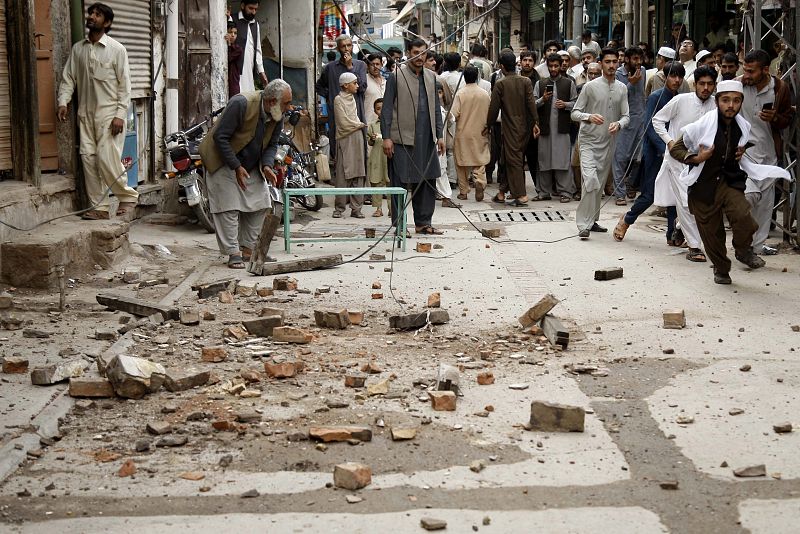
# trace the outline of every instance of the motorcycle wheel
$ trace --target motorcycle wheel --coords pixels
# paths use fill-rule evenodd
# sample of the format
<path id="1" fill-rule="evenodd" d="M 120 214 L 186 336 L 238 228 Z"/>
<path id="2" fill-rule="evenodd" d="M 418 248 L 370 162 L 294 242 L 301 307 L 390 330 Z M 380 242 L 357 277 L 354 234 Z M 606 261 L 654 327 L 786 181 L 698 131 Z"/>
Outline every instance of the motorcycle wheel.
<path id="1" fill-rule="evenodd" d="M 301 196 L 297 198 L 298 203 L 304 208 L 309 211 L 317 211 L 321 209 L 322 205 L 322 197 L 317 195 L 307 195 L 305 196 Z"/>
<path id="2" fill-rule="evenodd" d="M 193 210 L 198 219 L 198 223 L 209 233 L 215 233 L 215 227 L 211 215 L 205 179 L 205 174 L 202 172 L 198 172 L 197 186 L 200 191 L 201 201 L 197 205 L 193 206 Z"/>

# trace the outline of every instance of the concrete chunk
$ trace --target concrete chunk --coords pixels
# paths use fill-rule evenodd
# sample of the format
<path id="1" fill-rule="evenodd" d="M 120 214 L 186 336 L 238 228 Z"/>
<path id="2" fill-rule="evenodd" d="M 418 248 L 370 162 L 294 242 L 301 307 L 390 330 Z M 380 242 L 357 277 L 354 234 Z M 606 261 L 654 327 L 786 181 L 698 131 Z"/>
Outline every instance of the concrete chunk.
<path id="1" fill-rule="evenodd" d="M 431 403 L 431 405 L 434 411 L 456 411 L 456 394 L 451 391 L 429 391 L 428 393 Z"/>
<path id="2" fill-rule="evenodd" d="M 51 385 L 75 377 L 81 376 L 89 364 L 84 360 L 81 359 L 35 368 L 31 372 L 30 377 L 33 385 Z"/>
<path id="3" fill-rule="evenodd" d="M 270 378 L 290 378 L 296 376 L 304 367 L 304 363 L 297 360 L 280 357 L 276 357 L 264 362 L 265 371 Z"/>
<path id="4" fill-rule="evenodd" d="M 159 390 L 163 384 L 166 372 L 162 365 L 144 359 L 122 355 L 115 355 L 105 369 L 107 377 L 111 383 L 116 394 L 122 397 L 136 399 L 142 398 L 145 394 L 154 392 Z"/>
<path id="5" fill-rule="evenodd" d="M 610 267 L 596 270 L 594 274 L 594 279 L 598 281 L 604 281 L 611 280 L 623 277 L 623 267 Z"/>
<path id="6" fill-rule="evenodd" d="M 541 401 L 533 401 L 531 404 L 530 429 L 538 431 L 575 432 L 584 432 L 585 410 L 579 407 L 547 402 Z"/>
<path id="7" fill-rule="evenodd" d="M 218 363 L 226 360 L 228 356 L 227 349 L 223 346 L 214 346 L 212 347 L 203 347 L 201 350 L 201 357 L 202 361 L 214 363 Z"/>
<path id="8" fill-rule="evenodd" d="M 429 319 L 431 324 L 444 324 L 449 322 L 449 312 L 445 309 L 431 309 L 424 312 L 398 316 L 391 316 L 389 319 L 390 328 L 401 330 L 419 329 L 425 326 Z"/>
<path id="9" fill-rule="evenodd" d="M 168 391 L 173 392 L 183 391 L 204 385 L 210 380 L 210 371 L 206 370 L 186 369 L 178 369 L 172 368 L 167 370 L 164 382 L 164 386 Z"/>
<path id="10" fill-rule="evenodd" d="M 560 302 L 558 299 L 551 294 L 547 294 L 539 300 L 540 301 L 518 318 L 521 325 L 526 328 L 532 326 L 540 320 Z"/>
<path id="11" fill-rule="evenodd" d="M 28 372 L 29 363 L 28 359 L 20 356 L 11 356 L 3 358 L 2 368 L 2 372 L 8 374 L 24 374 Z"/>
<path id="12" fill-rule="evenodd" d="M 273 340 L 276 341 L 300 344 L 305 344 L 311 342 L 313 339 L 313 335 L 299 328 L 286 326 L 273 328 Z"/>
<path id="13" fill-rule="evenodd" d="M 340 329 L 345 329 L 351 324 L 348 312 L 345 308 L 338 310 L 315 310 L 314 313 L 316 325 L 323 328 Z"/>
<path id="14" fill-rule="evenodd" d="M 686 323 L 684 310 L 680 309 L 676 309 L 672 310 L 667 310 L 663 312 L 663 328 L 668 329 L 681 329 L 685 327 Z"/>
<path id="15" fill-rule="evenodd" d="M 275 327 L 283 326 L 283 319 L 281 315 L 273 315 L 269 316 L 264 316 L 254 319 L 246 320 L 241 323 L 250 335 L 261 337 L 273 337 L 273 332 Z"/>
<path id="16" fill-rule="evenodd" d="M 193 308 L 180 308 L 180 324 L 187 326 L 194 326 L 199 325 L 201 319 L 200 314 L 197 309 Z"/>

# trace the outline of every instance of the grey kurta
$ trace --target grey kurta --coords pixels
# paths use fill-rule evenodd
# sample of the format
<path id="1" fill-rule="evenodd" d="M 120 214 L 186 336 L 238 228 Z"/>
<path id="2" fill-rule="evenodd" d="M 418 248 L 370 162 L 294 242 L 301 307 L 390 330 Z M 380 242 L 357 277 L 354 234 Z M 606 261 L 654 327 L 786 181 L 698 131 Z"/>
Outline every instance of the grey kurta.
<path id="1" fill-rule="evenodd" d="M 219 213 L 229 211 L 254 212 L 270 208 L 271 203 L 266 181 L 262 177 L 261 172 L 258 166 L 249 170 L 249 176 L 246 191 L 240 188 L 236 179 L 236 171 L 224 165 L 207 177 L 206 184 L 208 192 L 209 204 L 211 213 Z"/>
<path id="2" fill-rule="evenodd" d="M 566 102 L 566 109 L 572 111 L 577 97 L 577 91 L 574 83 L 570 84 L 571 89 L 569 95 L 558 95 L 555 85 L 553 96 L 549 102 L 540 99 L 540 81 L 534 85 L 534 94 L 540 114 L 546 111 L 546 107 L 550 107 L 550 135 L 540 135 L 538 142 L 538 169 L 542 171 L 553 170 L 569 170 L 571 159 L 570 146 L 571 146 L 569 133 L 559 134 L 557 130 L 559 108 L 554 105 L 556 98 Z"/>
<path id="3" fill-rule="evenodd" d="M 629 75 L 625 66 L 618 68 L 616 75 L 616 79 L 626 86 L 630 118 L 630 124 L 621 130 L 617 136 L 615 160 L 619 164 L 615 170 L 615 176 L 620 167 L 623 172 L 631 158 L 638 157 L 641 146 L 640 142 L 644 133 L 646 99 L 645 94 L 645 68 L 639 67 L 642 75 L 637 83 L 631 84 L 628 80 Z"/>
<path id="4" fill-rule="evenodd" d="M 419 83 L 417 118 L 413 145 L 403 144 L 395 144 L 394 153 L 389 166 L 391 171 L 400 182 L 417 184 L 421 179 L 437 179 L 441 174 L 438 158 L 436 141 L 433 137 L 430 118 L 428 98 L 425 83 Z M 391 125 L 393 120 L 393 104 L 397 89 L 397 76 L 391 76 L 387 82 L 384 98 L 385 103 L 382 114 L 382 132 L 384 140 L 390 138 Z M 435 129 L 438 136 L 443 130 L 439 100 L 435 98 L 434 111 L 436 119 Z"/>

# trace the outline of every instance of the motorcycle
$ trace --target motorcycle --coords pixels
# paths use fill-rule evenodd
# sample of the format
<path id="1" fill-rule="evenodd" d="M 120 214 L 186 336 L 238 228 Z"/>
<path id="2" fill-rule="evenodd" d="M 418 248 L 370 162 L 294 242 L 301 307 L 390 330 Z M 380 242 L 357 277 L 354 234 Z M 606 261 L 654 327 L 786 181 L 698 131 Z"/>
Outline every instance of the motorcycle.
<path id="1" fill-rule="evenodd" d="M 292 131 L 285 130 L 279 133 L 278 148 L 275 160 L 284 170 L 279 174 L 279 184 L 281 188 L 316 188 L 316 147 L 312 143 L 310 152 L 301 152 L 294 142 Z M 322 206 L 322 197 L 315 195 L 307 195 L 303 196 L 292 196 L 291 201 L 310 211 L 318 211 Z M 285 121 L 295 127 L 299 121 L 304 108 L 297 105 L 294 109 L 287 111 L 284 115 Z"/>
<path id="2" fill-rule="evenodd" d="M 166 178 L 177 178 L 179 186 L 179 202 L 184 203 L 191 207 L 198 220 L 199 224 L 209 233 L 214 233 L 215 229 L 209 206 L 205 177 L 205 171 L 199 153 L 199 145 L 208 130 L 207 125 L 225 109 L 221 108 L 202 121 L 185 130 L 176 132 L 168 135 L 164 138 L 164 144 L 175 171 L 167 172 Z"/>

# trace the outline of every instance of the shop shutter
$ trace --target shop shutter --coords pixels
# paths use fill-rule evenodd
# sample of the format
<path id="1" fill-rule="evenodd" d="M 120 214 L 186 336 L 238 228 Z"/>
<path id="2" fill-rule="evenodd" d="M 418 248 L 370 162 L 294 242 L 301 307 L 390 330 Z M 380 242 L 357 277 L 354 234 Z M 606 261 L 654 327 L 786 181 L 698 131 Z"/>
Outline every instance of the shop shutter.
<path id="1" fill-rule="evenodd" d="M 12 161 L 11 132 L 11 119 L 8 64 L 5 10 L 5 2 L 0 2 L 0 172 L 5 171 L 9 171 L 13 169 Z"/>
<path id="2" fill-rule="evenodd" d="M 540 21 L 544 19 L 545 15 L 544 2 L 540 0 L 531 0 L 529 4 L 529 12 L 528 19 L 530 23 Z"/>
<path id="3" fill-rule="evenodd" d="M 114 11 L 114 19 L 109 36 L 120 42 L 127 49 L 131 75 L 132 98 L 148 97 L 152 95 L 152 38 L 151 5 L 150 0 L 104 0 Z"/>

